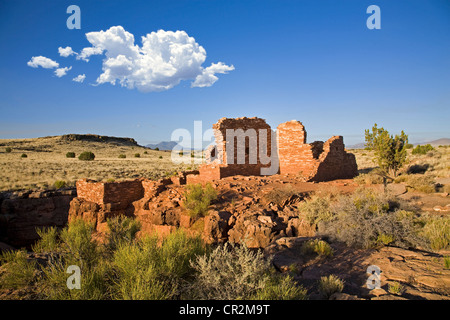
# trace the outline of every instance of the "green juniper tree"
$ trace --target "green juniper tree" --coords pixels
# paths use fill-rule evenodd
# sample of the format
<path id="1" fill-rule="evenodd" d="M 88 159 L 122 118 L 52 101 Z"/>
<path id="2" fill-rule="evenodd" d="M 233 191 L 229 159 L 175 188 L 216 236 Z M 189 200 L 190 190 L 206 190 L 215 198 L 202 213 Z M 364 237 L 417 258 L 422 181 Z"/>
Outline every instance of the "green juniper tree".
<path id="1" fill-rule="evenodd" d="M 408 143 L 408 137 L 402 130 L 400 135 L 390 135 L 388 131 L 383 128 L 378 128 L 376 122 L 372 129 L 372 133 L 368 128 L 365 132 L 366 149 L 374 151 L 377 162 L 380 168 L 395 177 L 399 169 L 405 164 L 407 156 L 406 148 Z"/>

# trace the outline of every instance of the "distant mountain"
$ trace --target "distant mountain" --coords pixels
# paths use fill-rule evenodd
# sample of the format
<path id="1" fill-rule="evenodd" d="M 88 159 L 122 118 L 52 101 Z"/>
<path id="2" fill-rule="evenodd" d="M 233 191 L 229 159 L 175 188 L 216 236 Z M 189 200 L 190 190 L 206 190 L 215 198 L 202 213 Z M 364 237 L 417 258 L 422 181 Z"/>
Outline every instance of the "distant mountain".
<path id="1" fill-rule="evenodd" d="M 413 143 L 413 145 L 424 145 L 429 144 L 433 146 L 446 145 L 450 145 L 450 139 L 448 138 L 442 138 L 440 139 L 439 139 L 427 142 L 417 143 Z"/>
<path id="2" fill-rule="evenodd" d="M 350 145 L 346 145 L 346 148 L 349 149 L 363 149 L 365 147 L 365 143 L 357 143 L 359 144 Z"/>
<path id="3" fill-rule="evenodd" d="M 173 150 L 173 149 L 178 143 L 174 141 L 163 141 L 156 144 L 149 144 L 145 146 L 145 147 L 153 149 L 157 148 L 160 150 Z"/>
<path id="4" fill-rule="evenodd" d="M 429 144 L 433 146 L 446 145 L 450 145 L 450 139 L 448 138 L 443 138 L 439 139 L 431 141 L 418 143 L 412 143 L 414 146 L 419 145 L 424 145 Z M 365 143 L 356 143 L 358 144 L 350 145 L 346 146 L 347 149 L 362 149 L 365 147 Z"/>

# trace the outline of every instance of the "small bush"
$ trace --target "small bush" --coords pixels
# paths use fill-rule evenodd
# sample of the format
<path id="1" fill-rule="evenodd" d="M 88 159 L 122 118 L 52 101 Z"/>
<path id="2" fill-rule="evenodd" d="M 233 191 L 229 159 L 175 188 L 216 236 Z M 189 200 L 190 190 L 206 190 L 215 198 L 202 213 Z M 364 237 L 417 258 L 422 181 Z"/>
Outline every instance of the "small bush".
<path id="1" fill-rule="evenodd" d="M 140 230 L 141 226 L 140 222 L 135 219 L 128 217 L 119 216 L 107 219 L 107 223 L 109 231 L 107 235 L 107 243 L 110 250 L 114 250 L 117 249 L 118 245 L 123 242 L 128 243 L 128 244 L 134 241 L 137 233 Z"/>
<path id="2" fill-rule="evenodd" d="M 273 275 L 264 285 L 263 289 L 257 291 L 255 295 L 251 297 L 251 299 L 262 300 L 307 300 L 307 290 L 300 285 L 297 285 L 294 279 L 289 275 Z"/>
<path id="3" fill-rule="evenodd" d="M 445 250 L 450 248 L 450 217 L 439 217 L 436 216 L 432 217 L 426 217 L 424 220 L 425 224 L 423 228 L 421 233 L 429 242 L 430 248 L 437 251 L 440 250 Z"/>
<path id="4" fill-rule="evenodd" d="M 92 161 L 96 158 L 95 157 L 94 153 L 93 153 L 89 151 L 84 151 L 86 152 L 82 152 L 79 156 L 78 158 L 79 160 L 88 161 Z"/>
<path id="5" fill-rule="evenodd" d="M 125 154 L 121 154 L 117 157 L 121 159 L 127 158 L 126 157 L 126 155 Z"/>
<path id="6" fill-rule="evenodd" d="M 412 149 L 414 147 L 413 144 L 407 143 L 405 146 L 406 149 Z"/>
<path id="7" fill-rule="evenodd" d="M 145 154 L 148 154 L 148 152 L 146 151 L 142 152 Z"/>
<path id="8" fill-rule="evenodd" d="M 193 271 L 190 264 L 196 257 L 205 254 L 205 249 L 201 240 L 199 237 L 189 237 L 184 231 L 179 230 L 164 238 L 161 243 L 156 235 L 152 236 L 148 236 L 132 244 L 121 243 L 115 252 L 114 250 L 113 265 L 116 275 L 115 295 L 120 299 L 161 299 L 165 300 L 181 294 L 183 287 L 186 283 L 186 279 L 191 275 Z"/>
<path id="9" fill-rule="evenodd" d="M 302 244 L 301 251 L 304 254 L 313 254 L 313 253 L 317 254 L 322 257 L 328 257 L 333 255 L 333 250 L 329 244 L 325 241 L 317 239 L 313 239 L 315 240 L 310 240 Z"/>
<path id="10" fill-rule="evenodd" d="M 325 223 L 322 234 L 332 239 L 346 243 L 347 245 L 359 248 L 370 248 L 386 243 L 402 247 L 419 247 L 427 245 L 425 239 L 418 234 L 419 227 L 414 213 L 400 209 L 401 204 L 394 199 L 383 193 L 379 193 L 369 190 L 360 190 L 349 196 L 342 196 L 333 207 L 333 219 Z"/>
<path id="11" fill-rule="evenodd" d="M 58 229 L 55 227 L 50 227 L 46 228 L 37 228 L 36 231 L 40 238 L 32 247 L 33 252 L 43 253 L 44 252 L 57 252 L 60 246 Z"/>
<path id="12" fill-rule="evenodd" d="M 2 267 L 3 271 L 0 275 L 0 289 L 15 289 L 23 287 L 29 285 L 33 282 L 35 271 L 36 264 L 35 261 L 27 258 L 27 254 L 25 250 L 19 250 L 15 251 L 6 251 L 0 255 L 0 264 Z"/>
<path id="13" fill-rule="evenodd" d="M 422 145 L 424 146 L 418 145 L 412 150 L 412 154 L 420 154 L 424 155 L 431 151 L 436 150 L 429 144 L 425 145 Z"/>
<path id="14" fill-rule="evenodd" d="M 159 151 L 159 148 L 157 147 L 153 150 L 158 151 Z"/>
<path id="15" fill-rule="evenodd" d="M 320 293 L 323 297 L 327 299 L 331 297 L 334 293 L 341 293 L 344 287 L 344 281 L 342 280 L 338 277 L 334 275 L 330 275 L 328 276 L 323 276 L 319 281 L 318 288 Z"/>
<path id="16" fill-rule="evenodd" d="M 159 159 L 162 159 L 164 157 L 160 156 L 159 155 Z"/>
<path id="17" fill-rule="evenodd" d="M 135 153 L 134 156 L 136 158 L 140 158 L 141 157 L 140 153 Z"/>
<path id="18" fill-rule="evenodd" d="M 329 221 L 332 219 L 333 215 L 330 208 L 330 204 L 331 200 L 330 197 L 324 196 L 313 195 L 312 197 L 307 199 L 299 205 L 299 209 L 301 213 L 305 214 L 305 218 L 308 223 L 312 225 L 314 224 L 316 225 L 322 221 Z"/>
<path id="19" fill-rule="evenodd" d="M 61 231 L 60 238 L 64 244 L 64 248 L 71 258 L 74 263 L 82 268 L 85 266 L 89 267 L 95 264 L 99 257 L 97 244 L 92 237 L 92 233 L 94 232 L 94 224 L 86 222 L 84 219 L 79 218 L 73 220 L 69 223 L 68 227 Z"/>
<path id="20" fill-rule="evenodd" d="M 201 184 L 192 184 L 187 186 L 186 188 L 184 204 L 185 207 L 188 211 L 189 215 L 195 217 L 202 217 L 206 215 L 210 205 L 213 200 L 217 199 L 217 193 L 210 183 L 209 183 L 203 188 Z"/>
<path id="21" fill-rule="evenodd" d="M 405 287 L 400 283 L 396 281 L 393 282 L 388 284 L 388 292 L 395 295 L 402 295 L 405 290 Z"/>
<path id="22" fill-rule="evenodd" d="M 66 158 L 75 158 L 75 156 L 76 156 L 74 152 L 67 152 L 66 154 Z"/>
<path id="23" fill-rule="evenodd" d="M 5 150 L 6 153 L 11 153 L 12 152 L 12 148 L 10 147 L 6 147 Z"/>
<path id="24" fill-rule="evenodd" d="M 22 155 L 21 153 L 21 158 L 27 158 L 27 154 L 23 153 Z"/>
<path id="25" fill-rule="evenodd" d="M 446 269 L 450 269 L 450 256 L 444 256 L 444 268 Z"/>
<path id="26" fill-rule="evenodd" d="M 405 174 L 398 177 L 394 180 L 394 182 L 399 183 L 403 182 L 404 183 L 409 187 L 417 191 L 427 193 L 432 193 L 436 191 L 436 187 L 434 179 L 432 176 L 413 174 L 412 175 L 408 174 Z"/>
<path id="27" fill-rule="evenodd" d="M 199 256 L 195 260 L 191 262 L 191 266 L 197 273 L 196 278 L 192 286 L 191 293 L 194 299 L 222 300 L 235 299 L 239 300 L 246 299 L 257 296 L 259 292 L 263 291 L 270 279 L 268 272 L 271 266 L 270 261 L 265 260 L 262 251 L 253 252 L 245 246 L 237 246 L 233 244 L 226 243 L 217 247 L 208 255 Z"/>
<path id="28" fill-rule="evenodd" d="M 57 180 L 56 182 L 55 180 L 54 187 L 57 189 L 64 188 L 66 185 L 66 181 L 61 180 Z"/>

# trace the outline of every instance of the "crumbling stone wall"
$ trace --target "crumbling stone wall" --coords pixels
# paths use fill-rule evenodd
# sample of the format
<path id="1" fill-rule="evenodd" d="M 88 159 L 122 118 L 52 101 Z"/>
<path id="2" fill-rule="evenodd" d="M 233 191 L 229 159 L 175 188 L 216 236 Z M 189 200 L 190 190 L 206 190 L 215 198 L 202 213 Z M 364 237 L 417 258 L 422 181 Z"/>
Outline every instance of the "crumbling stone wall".
<path id="1" fill-rule="evenodd" d="M 269 168 L 271 164 L 269 159 L 272 155 L 272 143 L 271 136 L 272 132 L 271 128 L 264 119 L 254 117 L 250 118 L 244 117 L 232 119 L 230 118 L 221 118 L 213 127 L 216 145 L 208 147 L 205 152 L 206 164 L 199 167 L 199 175 L 187 175 L 187 183 L 194 183 L 215 180 L 230 176 L 239 175 L 250 176 L 254 175 L 259 176 L 263 168 Z"/>
<path id="2" fill-rule="evenodd" d="M 94 203 L 101 204 L 114 202 L 131 203 L 143 197 L 144 193 L 143 185 L 141 180 L 133 180 L 118 182 L 97 182 L 85 179 L 81 180 L 78 180 L 76 184 L 78 195 L 78 197 Z"/>
<path id="3" fill-rule="evenodd" d="M 352 178 L 357 175 L 357 165 L 354 155 L 346 152 L 342 136 L 334 136 L 325 142 L 318 141 L 308 144 L 306 141 L 307 134 L 305 129 L 301 122 L 294 120 L 280 124 L 277 128 L 277 137 L 278 155 L 281 174 L 297 174 L 302 176 L 308 181 L 324 181 L 337 179 Z"/>

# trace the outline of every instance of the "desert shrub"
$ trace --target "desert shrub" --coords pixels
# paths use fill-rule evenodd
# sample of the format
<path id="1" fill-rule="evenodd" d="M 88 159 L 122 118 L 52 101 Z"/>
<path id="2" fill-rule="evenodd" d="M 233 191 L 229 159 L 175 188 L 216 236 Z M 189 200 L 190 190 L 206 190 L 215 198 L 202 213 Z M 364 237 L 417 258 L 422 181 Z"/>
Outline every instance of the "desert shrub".
<path id="1" fill-rule="evenodd" d="M 427 242 L 418 234 L 419 226 L 414 213 L 399 209 L 400 205 L 395 199 L 383 193 L 377 193 L 371 190 L 359 190 L 349 196 L 342 196 L 333 208 L 333 219 L 324 223 L 322 234 L 329 237 L 331 239 L 343 242 L 350 246 L 361 248 L 370 248 L 381 244 L 389 238 L 388 244 L 404 247 L 411 247 L 424 246 Z"/>
<path id="2" fill-rule="evenodd" d="M 66 154 L 66 158 L 75 158 L 75 156 L 76 156 L 74 152 L 67 152 Z"/>
<path id="3" fill-rule="evenodd" d="M 96 158 L 95 157 L 94 153 L 93 153 L 89 151 L 84 151 L 86 152 L 82 152 L 79 156 L 78 158 L 79 160 L 88 161 L 92 161 Z"/>
<path id="4" fill-rule="evenodd" d="M 270 275 L 271 265 L 270 261 L 265 259 L 261 251 L 252 251 L 244 245 L 240 246 L 232 244 L 226 243 L 223 245 L 219 245 L 208 255 L 199 256 L 191 262 L 191 266 L 196 272 L 196 276 L 190 291 L 193 299 L 212 299 L 216 300 L 231 299 L 237 299 L 237 300 L 272 296 L 279 292 L 279 288 L 269 288 L 275 284 L 271 283 L 271 279 Z M 287 283 L 283 284 L 287 286 L 292 289 L 291 284 Z"/>
<path id="5" fill-rule="evenodd" d="M 121 159 L 127 158 L 126 157 L 126 155 L 125 154 L 121 154 L 117 157 Z"/>
<path id="6" fill-rule="evenodd" d="M 429 144 L 425 145 L 418 145 L 412 150 L 412 154 L 420 154 L 424 155 L 428 153 L 429 151 L 436 150 Z"/>
<path id="7" fill-rule="evenodd" d="M 307 222 L 311 224 L 317 224 L 322 221 L 328 221 L 332 219 L 333 215 L 330 206 L 331 200 L 329 196 L 325 196 L 313 195 L 312 197 L 308 198 L 300 204 L 299 208 L 300 212 L 304 214 Z"/>
<path id="8" fill-rule="evenodd" d="M 200 237 L 191 237 L 181 230 L 178 230 L 159 241 L 157 236 L 148 236 L 134 243 L 128 244 L 122 242 L 114 253 L 113 262 L 113 266 L 116 273 L 115 284 L 114 289 L 119 299 L 169 299 L 180 294 L 187 279 L 191 276 L 193 272 L 190 261 L 205 253 L 205 248 Z"/>
<path id="9" fill-rule="evenodd" d="M 375 157 L 379 167 L 387 172 L 391 173 L 395 177 L 398 171 L 406 162 L 407 155 L 406 146 L 408 143 L 408 137 L 402 130 L 400 135 L 395 135 L 395 137 L 389 134 L 389 132 L 383 128 L 378 128 L 375 123 L 371 131 L 366 129 L 365 133 L 366 149 L 374 151 Z"/>
<path id="10" fill-rule="evenodd" d="M 134 157 L 139 158 L 140 158 L 141 154 L 140 156 L 140 153 L 136 153 L 135 152 Z"/>
<path id="11" fill-rule="evenodd" d="M 60 234 L 60 237 L 64 245 L 64 249 L 71 258 L 72 262 L 82 268 L 86 266 L 88 267 L 94 265 L 98 259 L 98 245 L 92 237 L 92 233 L 94 232 L 94 225 L 78 217 L 70 222 L 67 228 L 63 229 Z"/>
<path id="12" fill-rule="evenodd" d="M 294 189 L 291 185 L 287 185 L 280 188 L 276 188 L 270 191 L 264 195 L 264 200 L 268 203 L 273 203 L 279 206 L 284 206 L 289 199 L 290 199 L 294 196 L 299 196 L 299 192 Z"/>
<path id="13" fill-rule="evenodd" d="M 213 200 L 217 199 L 217 193 L 210 183 L 207 183 L 205 187 L 200 184 L 192 184 L 187 186 L 186 188 L 184 204 L 185 208 L 187 209 L 190 216 L 197 217 L 202 217 L 206 215 L 210 205 Z"/>
<path id="14" fill-rule="evenodd" d="M 326 241 L 318 239 L 312 239 L 307 241 L 302 245 L 301 250 L 302 253 L 308 255 L 313 254 L 317 254 L 322 257 L 328 257 L 333 255 L 333 250 L 329 244 Z"/>
<path id="15" fill-rule="evenodd" d="M 108 183 L 112 183 L 115 182 L 115 179 L 111 178 L 109 178 L 105 181 Z"/>
<path id="16" fill-rule="evenodd" d="M 371 172 L 369 173 L 362 173 L 355 177 L 353 180 L 360 185 L 369 184 L 382 184 L 383 182 L 383 177 L 377 174 Z"/>
<path id="17" fill-rule="evenodd" d="M 145 154 L 148 154 L 148 152 L 146 151 L 142 152 Z"/>
<path id="18" fill-rule="evenodd" d="M 40 295 L 45 299 L 56 300 L 102 300 L 111 298 L 110 291 L 111 286 L 112 270 L 111 266 L 107 260 L 100 260 L 94 265 L 81 268 L 81 290 L 76 289 L 72 290 L 67 288 L 67 281 L 70 274 L 67 273 L 68 267 L 73 264 L 69 256 L 63 256 L 49 260 L 47 264 L 42 270 L 42 279 L 38 282 Z"/>
<path id="19" fill-rule="evenodd" d="M 159 155 L 159 159 L 162 159 L 164 157 L 160 156 Z"/>
<path id="20" fill-rule="evenodd" d="M 409 187 L 417 191 L 427 193 L 432 193 L 436 191 L 436 187 L 434 179 L 432 176 L 422 175 L 412 174 L 414 175 L 412 175 L 405 174 L 398 177 L 394 180 L 394 182 L 399 183 L 404 183 Z"/>
<path id="21" fill-rule="evenodd" d="M 5 289 L 15 289 L 23 287 L 31 284 L 34 280 L 36 263 L 32 260 L 27 258 L 27 252 L 24 250 L 19 250 L 15 251 L 9 251 L 3 252 L 0 256 L 0 263 L 2 271 L 0 273 L 0 288 Z"/>
<path id="22" fill-rule="evenodd" d="M 334 293 L 341 293 L 344 287 L 344 281 L 338 277 L 334 275 L 330 275 L 328 276 L 324 276 L 320 278 L 318 286 L 319 291 L 322 296 L 327 299 L 331 297 Z"/>
<path id="23" fill-rule="evenodd" d="M 36 228 L 36 231 L 40 238 L 32 247 L 33 252 L 37 252 L 41 253 L 46 252 L 54 252 L 58 251 L 60 245 L 59 238 L 59 232 L 56 227 L 52 226 L 53 227 L 41 228 Z"/>
<path id="24" fill-rule="evenodd" d="M 115 250 L 118 246 L 121 242 L 130 243 L 135 240 L 136 234 L 140 230 L 141 226 L 140 222 L 133 218 L 129 217 L 119 216 L 107 219 L 108 230 L 107 237 L 107 244 L 110 250 Z"/>
<path id="25" fill-rule="evenodd" d="M 450 269 L 450 256 L 444 256 L 444 268 L 446 269 Z"/>
<path id="26" fill-rule="evenodd" d="M 444 217 L 434 216 L 424 217 L 424 226 L 422 230 L 421 235 L 425 237 L 429 241 L 429 245 L 432 250 L 445 250 L 450 248 L 450 217 L 446 216 Z"/>
<path id="27" fill-rule="evenodd" d="M 57 180 L 56 182 L 55 180 L 54 187 L 57 189 L 64 188 L 66 185 L 66 181 L 61 180 Z"/>
<path id="28" fill-rule="evenodd" d="M 251 299 L 262 300 L 307 300 L 307 290 L 300 285 L 297 284 L 293 278 L 289 275 L 273 275 L 265 284 L 263 288 L 257 291 L 256 294 L 251 297 Z"/>
<path id="29" fill-rule="evenodd" d="M 23 153 L 22 155 L 21 153 L 21 158 L 27 158 L 27 154 Z"/>
<path id="30" fill-rule="evenodd" d="M 400 283 L 396 281 L 395 281 L 388 284 L 388 292 L 395 295 L 402 295 L 405 290 L 405 287 Z"/>
<path id="31" fill-rule="evenodd" d="M 159 151 L 159 148 L 157 147 L 153 150 L 158 151 Z"/>
<path id="32" fill-rule="evenodd" d="M 414 147 L 413 144 L 407 143 L 405 146 L 406 149 L 412 149 Z"/>
<path id="33" fill-rule="evenodd" d="M 6 153 L 11 153 L 12 152 L 12 148 L 10 147 L 6 147 L 5 150 Z"/>

